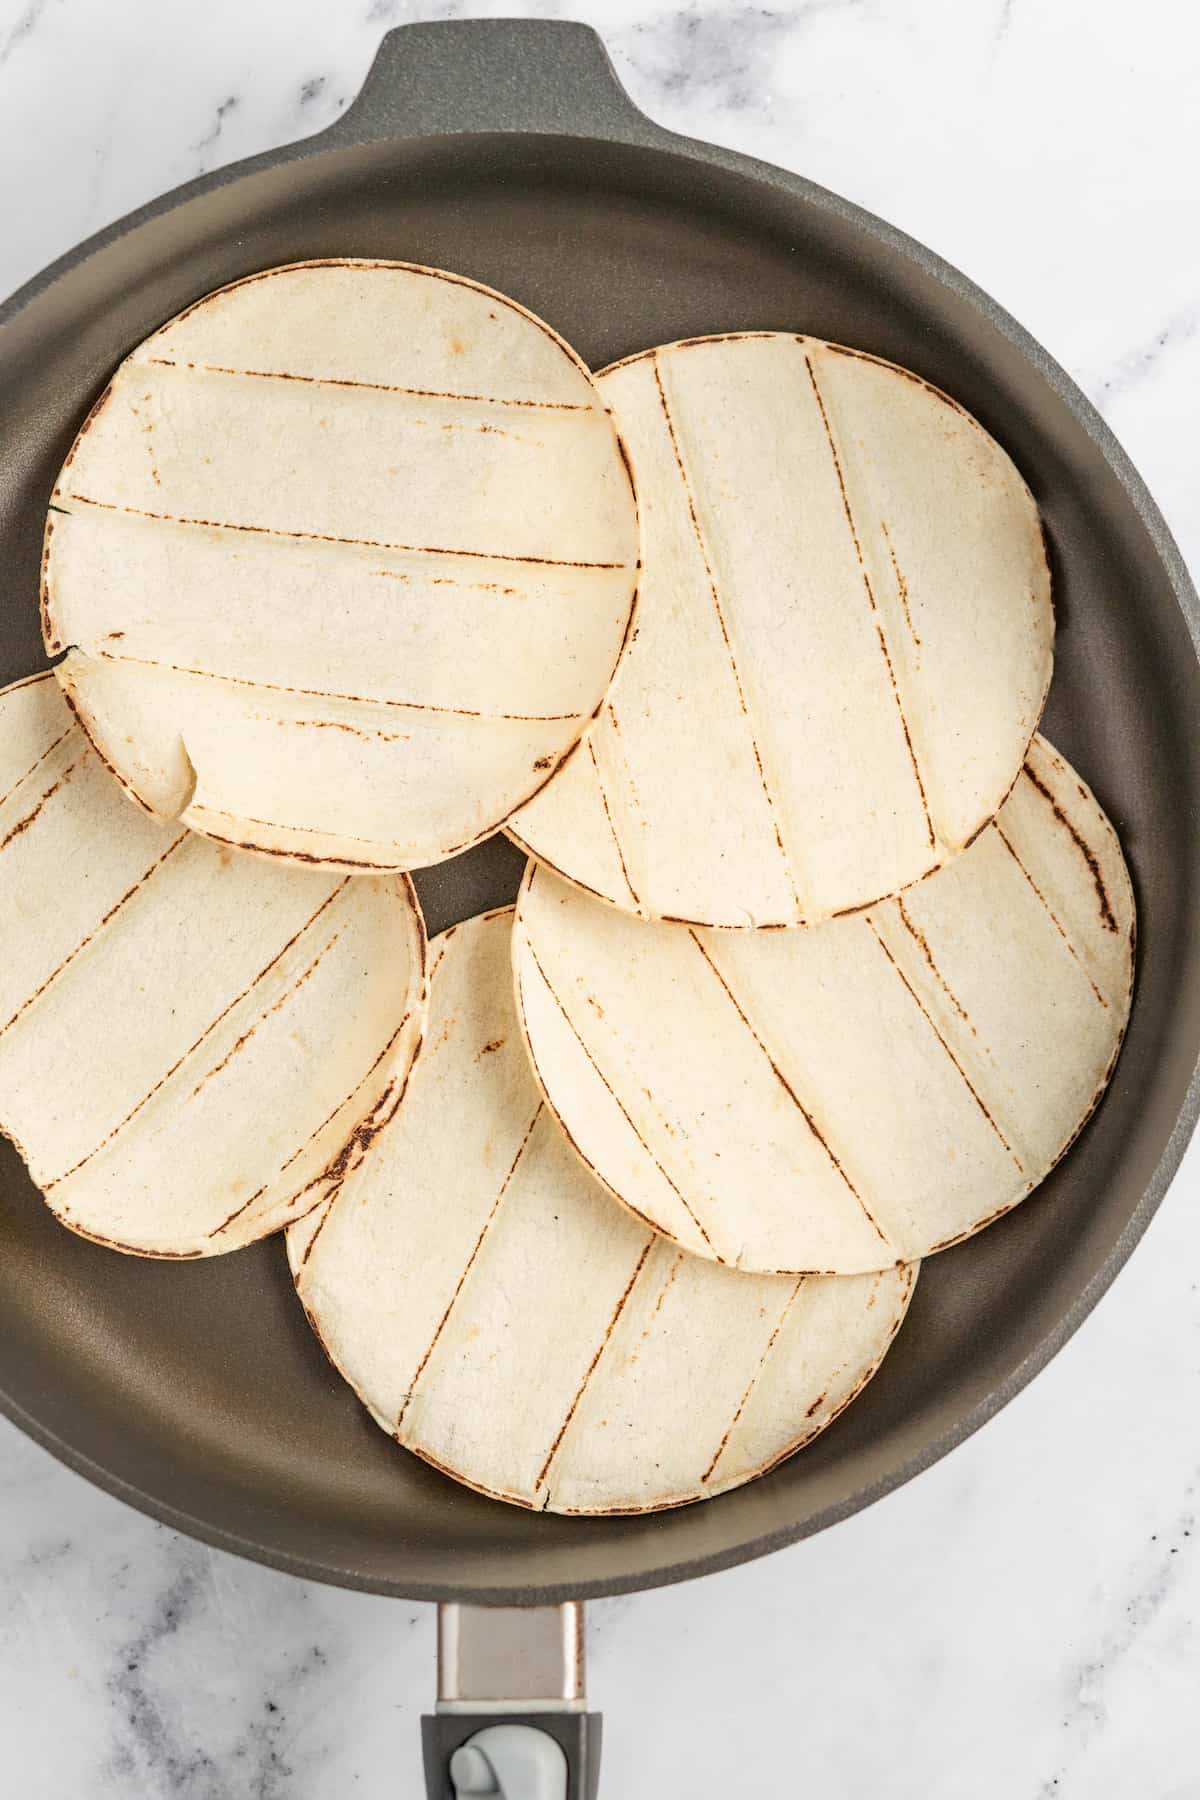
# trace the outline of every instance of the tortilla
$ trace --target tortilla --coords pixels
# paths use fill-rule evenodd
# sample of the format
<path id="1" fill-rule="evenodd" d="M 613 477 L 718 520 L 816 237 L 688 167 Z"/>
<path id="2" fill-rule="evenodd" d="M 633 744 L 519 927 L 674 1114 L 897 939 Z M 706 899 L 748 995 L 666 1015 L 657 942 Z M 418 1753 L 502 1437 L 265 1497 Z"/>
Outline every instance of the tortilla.
<path id="1" fill-rule="evenodd" d="M 425 1007 L 425 941 L 418 903 L 408 877 L 362 878 L 264 863 L 151 820 L 128 802 L 73 719 L 54 676 L 44 674 L 0 691 L 0 1084 L 0 1118 L 55 1215 L 80 1234 L 134 1254 L 191 1258 L 231 1250 L 277 1229 L 322 1200 L 338 1156 L 367 1132 L 372 1113 L 403 1080 L 419 1042 Z"/>
<path id="2" fill-rule="evenodd" d="M 576 753 L 508 828 L 523 848 L 573 882 L 637 916 L 726 927 L 811 924 L 896 893 L 949 860 L 995 815 L 1018 773 L 1041 712 L 1052 669 L 1053 610 L 1037 505 L 1009 457 L 959 405 L 907 370 L 836 344 L 770 333 L 745 333 L 678 343 L 616 364 L 597 378 L 631 451 L 641 506 L 645 568 L 637 632 L 605 708 Z"/>
<path id="3" fill-rule="evenodd" d="M 459 925 L 434 940 L 428 1037 L 402 1103 L 331 1201 L 287 1233 L 299 1298 L 332 1360 L 383 1428 L 416 1454 L 470 1487 L 521 1506 L 567 1513 L 648 1512 L 721 1493 L 766 1470 L 818 1434 L 871 1378 L 902 1320 L 917 1272 L 913 1267 L 849 1279 L 746 1277 L 681 1252 L 617 1208 L 576 1158 L 534 1086 L 515 1018 L 510 966 L 510 908 Z"/>
<path id="4" fill-rule="evenodd" d="M 1115 833 L 1088 788 L 1040 737 L 998 819 L 954 862 L 903 896 L 854 916 L 800 931 L 733 933 L 642 923 L 588 897 L 540 867 L 528 872 L 518 902 L 513 954 L 522 1024 L 544 1094 L 584 1159 L 626 1206 L 687 1249 L 746 1270 L 859 1272 L 925 1256 L 967 1237 L 1017 1204 L 1047 1175 L 1089 1117 L 1113 1071 L 1131 1004 L 1134 932 L 1133 891 Z"/>
<path id="5" fill-rule="evenodd" d="M 486 836 L 548 779 L 602 702 L 631 623 L 639 549 L 633 489 L 613 421 L 581 361 L 547 326 L 513 302 L 465 278 L 403 264 L 337 260 L 264 271 L 208 296 L 159 330 L 128 357 L 84 424 L 56 484 L 45 537 L 43 624 L 48 651 L 70 650 L 58 673 L 90 737 L 130 793 L 153 813 L 245 848 L 349 870 L 410 868 L 441 860 Z"/>

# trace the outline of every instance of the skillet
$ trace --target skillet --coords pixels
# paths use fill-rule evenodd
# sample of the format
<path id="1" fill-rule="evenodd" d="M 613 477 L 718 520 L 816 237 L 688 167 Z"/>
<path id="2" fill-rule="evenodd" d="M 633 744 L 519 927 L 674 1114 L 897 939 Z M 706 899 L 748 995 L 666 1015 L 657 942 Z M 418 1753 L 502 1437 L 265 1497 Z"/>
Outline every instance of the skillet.
<path id="1" fill-rule="evenodd" d="M 69 1465 L 151 1515 L 208 1542 L 310 1578 L 427 1601 L 544 1607 L 700 1575 L 770 1551 L 844 1518 L 938 1459 L 1020 1390 L 1075 1331 L 1129 1255 L 1171 1180 L 1197 1116 L 1200 1039 L 1200 605 L 1161 515 L 1113 436 L 1063 370 L 986 295 L 918 243 L 798 176 L 661 129 L 632 107 L 594 33 L 582 26 L 512 20 L 408 26 L 387 34 L 360 97 L 327 132 L 204 177 L 134 213 L 62 258 L 0 308 L 0 549 L 7 578 L 0 618 L 0 680 L 45 667 L 36 600 L 44 504 L 76 426 L 118 362 L 151 329 L 205 292 L 262 266 L 328 255 L 396 258 L 451 268 L 505 290 L 555 325 L 594 367 L 675 337 L 755 327 L 812 333 L 902 362 L 959 399 L 1016 459 L 1042 510 L 1055 588 L 1058 661 L 1043 729 L 1088 779 L 1122 836 L 1139 903 L 1139 970 L 1129 1033 L 1111 1088 L 1089 1127 L 1038 1195 L 983 1235 L 926 1263 L 906 1329 L 862 1399 L 805 1453 L 744 1490 L 673 1514 L 596 1521 L 528 1514 L 459 1489 L 387 1442 L 325 1362 L 294 1300 L 278 1239 L 216 1260 L 167 1265 L 116 1256 L 58 1228 L 8 1144 L 0 1145 L 0 1408 Z M 501 837 L 417 879 L 431 931 L 515 896 L 523 859 Z M 435 1767 L 430 1792 L 451 1793 Z"/>

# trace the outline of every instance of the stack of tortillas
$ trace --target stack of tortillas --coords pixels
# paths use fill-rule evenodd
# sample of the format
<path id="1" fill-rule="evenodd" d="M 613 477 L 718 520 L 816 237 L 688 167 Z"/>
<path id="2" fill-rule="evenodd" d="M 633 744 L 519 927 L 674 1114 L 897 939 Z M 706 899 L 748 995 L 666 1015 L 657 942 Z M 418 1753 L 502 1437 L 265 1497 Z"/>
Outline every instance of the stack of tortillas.
<path id="1" fill-rule="evenodd" d="M 872 1377 L 906 1313 L 920 1259 L 988 1225 L 1040 1183 L 1087 1121 L 1115 1064 L 1132 997 L 1135 908 L 1117 837 L 1091 791 L 1036 732 L 1051 673 L 1053 622 L 1040 519 L 1019 472 L 973 417 L 916 375 L 849 348 L 778 333 L 737 333 L 648 350 L 594 377 L 554 331 L 510 299 L 444 271 L 346 259 L 265 271 L 199 301 L 132 352 L 85 420 L 54 491 L 47 525 L 41 613 L 55 670 L 0 693 L 0 910 L 9 952 L 0 997 L 0 1118 L 57 1217 L 81 1234 L 134 1254 L 185 1258 L 228 1251 L 283 1228 L 299 1298 L 330 1357 L 386 1432 L 455 1479 L 510 1503 L 571 1513 L 644 1512 L 711 1496 L 764 1472 L 824 1429 Z M 455 926 L 428 945 L 408 869 L 446 859 L 502 827 L 533 856 L 517 902 Z"/>

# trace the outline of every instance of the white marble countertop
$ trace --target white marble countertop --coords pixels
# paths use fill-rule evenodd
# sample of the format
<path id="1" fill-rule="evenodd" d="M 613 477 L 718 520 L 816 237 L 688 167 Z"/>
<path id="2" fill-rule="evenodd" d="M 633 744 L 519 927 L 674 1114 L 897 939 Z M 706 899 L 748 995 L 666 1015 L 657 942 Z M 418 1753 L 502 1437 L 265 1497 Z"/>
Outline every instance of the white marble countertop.
<path id="1" fill-rule="evenodd" d="M 604 1794 L 620 1800 L 803 1792 L 817 1800 L 1184 1800 L 1200 1792 L 1200 1151 L 1193 1149 L 1146 1240 L 1107 1298 L 1047 1372 L 983 1432 L 905 1489 L 822 1537 L 722 1577 L 593 1607 L 591 1700 L 607 1712 Z M 1063 361 L 1110 420 L 1146 476 L 1194 568 L 1200 565 L 1196 419 L 1200 380 L 1200 246 L 1193 194 L 1200 147 L 1200 20 L 1165 0 L 776 0 L 772 6 L 574 0 L 524 9 L 598 24 L 634 99 L 665 123 L 799 169 L 928 241 L 998 297 Z M 0 1792 L 46 1800 L 314 1800 L 418 1793 L 418 1715 L 433 1697 L 432 1610 L 309 1586 L 197 1546 L 108 1499 L 0 1423 Z M 383 30 L 408 19 L 510 12 L 513 8 L 378 0 L 205 0 L 0 0 L 0 291 L 128 208 L 203 170 L 321 127 L 353 97 Z M 771 1773 L 785 1745 L 796 1763 L 782 1786 Z"/>

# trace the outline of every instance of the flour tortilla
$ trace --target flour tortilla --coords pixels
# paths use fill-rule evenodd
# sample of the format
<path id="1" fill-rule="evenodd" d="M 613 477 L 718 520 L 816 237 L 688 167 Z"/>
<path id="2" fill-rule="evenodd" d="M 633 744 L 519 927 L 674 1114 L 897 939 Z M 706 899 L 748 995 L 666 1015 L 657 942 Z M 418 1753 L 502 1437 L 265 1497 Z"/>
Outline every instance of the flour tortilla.
<path id="1" fill-rule="evenodd" d="M 895 901 L 804 931 L 733 933 L 640 923 L 586 896 L 543 869 L 530 871 L 519 898 L 513 953 L 523 1027 L 544 1092 L 581 1154 L 620 1200 L 689 1250 L 745 1269 L 863 1271 L 927 1255 L 971 1234 L 1015 1205 L 1045 1177 L 1091 1113 L 1113 1069 L 1130 1008 L 1135 907 L 1117 837 L 1089 790 L 1045 741 L 1036 738 L 1023 772 L 997 820 L 952 864 Z"/>
<path id="2" fill-rule="evenodd" d="M 43 675 L 0 691 L 0 1114 L 52 1210 L 70 1228 L 115 1248 L 147 1256 L 194 1257 L 229 1251 L 273 1231 L 320 1201 L 339 1171 L 325 1173 L 404 1076 L 420 1039 L 425 1003 L 425 944 L 420 912 L 408 877 L 362 878 L 267 864 L 150 820 L 128 803 L 75 723 L 53 676 Z"/>
<path id="3" fill-rule="evenodd" d="M 997 812 L 1021 765 L 1051 678 L 1053 624 L 1049 577 L 1036 505 L 1014 464 L 970 415 L 923 380 L 889 363 L 816 339 L 756 333 L 687 341 L 632 358 L 597 377 L 632 453 L 642 516 L 645 569 L 637 632 L 608 701 L 581 747 L 509 827 L 519 844 L 570 880 L 634 915 L 731 927 L 812 923 L 898 892 L 952 857 Z"/>
<path id="4" fill-rule="evenodd" d="M 646 1512 L 697 1500 L 741 1485 L 818 1434 L 872 1376 L 902 1320 L 916 1273 L 914 1267 L 850 1279 L 745 1277 L 682 1253 L 618 1209 L 577 1160 L 534 1086 L 515 1019 L 510 966 L 511 908 L 462 924 L 434 940 L 429 1033 L 402 1105 L 329 1205 L 288 1231 L 288 1249 L 301 1299 L 331 1358 L 384 1429 L 417 1454 L 469 1486 L 521 1506 L 570 1513 Z"/>
<path id="5" fill-rule="evenodd" d="M 630 625 L 639 556 L 635 498 L 613 421 L 582 363 L 548 327 L 511 301 L 460 277 L 402 264 L 341 261 L 297 265 L 249 277 L 200 301 L 132 352 L 85 423 L 60 474 L 47 524 L 42 622 L 49 652 L 70 651 L 58 672 L 87 732 L 130 793 L 154 814 L 246 848 L 350 870 L 413 867 L 441 860 L 487 835 L 548 779 L 602 702 Z"/>

